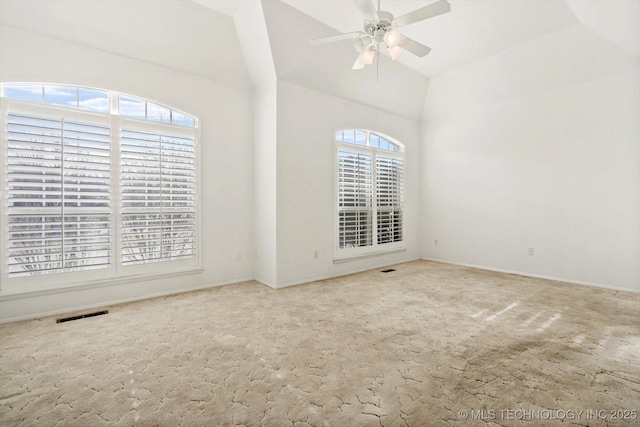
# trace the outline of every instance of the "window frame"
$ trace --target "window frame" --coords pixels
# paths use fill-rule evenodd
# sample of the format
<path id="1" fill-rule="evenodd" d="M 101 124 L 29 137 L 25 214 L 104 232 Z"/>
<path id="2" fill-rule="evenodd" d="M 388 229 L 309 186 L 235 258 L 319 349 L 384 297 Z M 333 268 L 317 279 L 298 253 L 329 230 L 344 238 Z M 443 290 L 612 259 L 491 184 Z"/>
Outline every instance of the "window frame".
<path id="1" fill-rule="evenodd" d="M 335 202 L 334 219 L 335 256 L 334 263 L 346 262 L 350 260 L 392 253 L 406 250 L 406 237 L 404 211 L 404 203 L 406 188 L 405 182 L 406 170 L 406 157 L 405 146 L 393 138 L 380 132 L 358 128 L 344 128 L 334 131 L 334 198 Z M 340 212 L 344 210 L 339 205 L 340 199 L 339 154 L 342 150 L 355 153 L 359 153 L 371 156 L 372 160 L 372 183 L 373 191 L 371 197 L 372 202 L 371 207 L 371 237 L 372 245 L 347 248 L 340 248 Z M 403 165 L 402 190 L 400 194 L 400 210 L 402 214 L 402 240 L 394 242 L 378 243 L 378 229 L 377 172 L 377 157 L 401 160 Z M 366 136 L 366 146 L 353 142 L 347 142 L 339 141 L 336 134 L 343 131 L 365 132 Z M 371 146 L 371 135 L 385 139 L 399 148 L 395 151 Z"/>
<path id="2" fill-rule="evenodd" d="M 51 283 L 58 284 L 58 280 L 52 278 L 59 276 L 71 277 L 75 282 L 94 279 L 103 280 L 114 274 L 112 261 L 110 267 L 83 271 L 76 271 L 15 277 L 9 277 L 8 264 L 8 226 L 9 211 L 8 202 L 8 167 L 7 146 L 3 144 L 0 154 L 0 162 L 5 170 L 0 177 L 0 188 L 2 188 L 2 202 L 0 208 L 0 253 L 3 273 L 0 278 L 1 290 L 9 289 L 13 290 L 22 287 L 45 287 Z M 9 113 L 44 115 L 53 115 L 50 106 L 6 99 L 2 98 L 0 102 L 0 111 L 1 119 L 0 129 L 7 130 L 7 118 Z M 86 111 L 70 110 L 63 112 L 66 118 L 77 120 L 84 120 L 88 116 L 93 116 L 99 121 L 105 121 L 104 115 L 94 114 Z M 111 223 L 113 224 L 113 203 L 111 203 L 110 210 Z M 39 208 L 30 208 L 35 212 L 40 211 L 45 213 L 47 209 Z M 113 238 L 111 244 L 111 257 L 113 261 Z M 111 125 L 108 116 L 105 123 Z M 3 135 L 2 140 L 9 142 Z M 111 176 L 111 185 L 113 185 L 113 176 Z M 113 228 L 110 233 L 113 237 Z M 110 139 L 113 141 L 113 134 Z"/>
<path id="3" fill-rule="evenodd" d="M 82 287 L 116 283 L 147 279 L 159 275 L 191 274 L 202 270 L 201 207 L 200 199 L 201 189 L 201 169 L 200 140 L 201 134 L 198 117 L 193 116 L 193 127 L 156 121 L 145 120 L 123 117 L 118 114 L 117 101 L 120 93 L 96 88 L 109 94 L 110 113 L 100 112 L 39 102 L 32 102 L 4 97 L 4 91 L 0 92 L 0 129 L 4 133 L 0 137 L 0 162 L 2 169 L 0 176 L 0 263 L 2 270 L 0 277 L 0 295 L 53 290 L 77 286 Z M 8 265 L 9 261 L 8 244 L 9 217 L 8 194 L 8 156 L 7 119 L 9 113 L 28 114 L 43 116 L 59 116 L 65 119 L 93 119 L 109 126 L 111 146 L 110 171 L 110 187 L 111 191 L 110 210 L 111 238 L 110 265 L 104 268 L 13 277 L 9 276 Z M 195 184 L 194 205 L 194 256 L 189 258 L 129 265 L 122 265 L 121 231 L 123 211 L 121 205 L 120 135 L 123 127 L 156 132 L 164 131 L 173 136 L 187 136 L 193 139 L 193 163 Z M 136 97 L 145 101 L 159 105 L 163 105 L 152 100 Z M 23 84 L 1 82 L 0 89 L 6 85 Z M 95 88 L 80 86 L 68 86 L 92 90 Z M 121 95 L 135 97 L 134 95 L 123 94 Z M 48 83 L 36 83 L 44 85 Z"/>
<path id="4" fill-rule="evenodd" d="M 121 239 L 117 239 L 117 269 L 130 275 L 149 274 L 158 271 L 158 265 L 171 264 L 178 268 L 189 267 L 192 263 L 190 259 L 176 260 L 153 262 L 129 265 L 122 265 L 121 261 L 122 251 Z M 196 177 L 195 212 L 196 219 L 195 222 L 195 243 L 194 245 L 195 257 L 198 261 L 197 265 L 200 266 L 201 245 L 200 230 L 200 223 L 199 192 L 201 188 L 200 183 L 200 157 L 198 140 L 194 140 L 194 150 Z M 137 130 L 142 130 L 151 131 L 159 129 L 165 129 L 170 130 L 174 135 L 178 133 L 184 135 L 188 134 L 187 127 L 184 132 L 181 128 L 177 128 L 168 124 L 157 122 L 152 122 L 129 118 L 120 117 L 119 122 L 117 138 L 119 141 L 120 131 L 124 128 L 128 128 L 128 124 L 135 126 Z M 121 209 L 121 198 L 120 183 L 118 183 L 117 206 L 117 226 L 119 231 L 122 225 L 122 217 L 125 211 Z M 118 179 L 120 180 L 121 176 L 120 171 L 120 144 L 118 140 L 117 145 Z M 118 235 L 122 234 L 118 231 Z"/>

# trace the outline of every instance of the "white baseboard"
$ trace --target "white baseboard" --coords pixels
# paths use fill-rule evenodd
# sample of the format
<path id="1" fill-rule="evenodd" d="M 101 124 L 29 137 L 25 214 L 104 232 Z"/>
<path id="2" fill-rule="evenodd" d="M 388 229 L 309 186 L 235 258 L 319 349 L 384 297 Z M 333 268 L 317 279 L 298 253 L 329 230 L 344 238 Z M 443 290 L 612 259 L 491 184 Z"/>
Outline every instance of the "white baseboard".
<path id="1" fill-rule="evenodd" d="M 413 261 L 418 259 L 485 270 L 555 281 L 640 294 L 639 290 L 623 288 L 588 282 L 511 270 L 496 268 L 473 264 L 454 262 L 440 259 L 419 257 L 389 264 L 385 263 L 378 266 L 370 266 L 341 273 L 337 275 L 325 275 L 287 282 L 276 285 L 258 278 L 249 277 L 185 288 L 168 290 L 140 295 L 93 304 L 87 304 L 62 308 L 44 312 L 32 313 L 6 318 L 0 318 L 0 324 L 46 317 L 98 308 L 103 308 L 130 302 L 217 287 L 254 280 L 272 289 L 278 289 L 341 277 L 362 272 Z M 25 295 L 11 295 L 8 299 L 28 299 L 36 295 L 23 294 Z M 75 291 L 88 291 L 90 289 L 76 289 Z M 70 289 L 64 291 L 74 291 Z"/>
<path id="2" fill-rule="evenodd" d="M 258 277 L 257 277 L 253 279 L 261 284 L 266 286 L 272 289 L 277 289 L 277 287 L 271 282 Z"/>
<path id="3" fill-rule="evenodd" d="M 273 287 L 274 289 L 278 289 L 310 283 L 325 280 L 346 276 L 367 271 L 374 270 L 404 263 L 414 261 L 421 259 L 417 257 L 409 259 L 396 262 L 390 264 L 387 262 L 377 266 L 370 266 L 365 268 L 349 270 L 348 272 L 342 272 L 337 275 L 329 275 L 319 276 L 301 280 L 295 281 L 286 282 L 278 285 L 277 287 Z M 267 285 L 271 287 L 273 286 Z"/>
<path id="4" fill-rule="evenodd" d="M 518 275 L 528 277 L 537 278 L 574 284 L 595 287 L 612 290 L 636 293 L 640 294 L 640 290 L 617 287 L 606 285 L 583 281 L 579 281 L 570 279 L 524 272 L 496 268 L 479 265 L 455 262 L 433 258 L 420 257 L 421 260 L 429 261 L 474 268 L 489 271 Z"/>
<path id="5" fill-rule="evenodd" d="M 44 312 L 33 313 L 7 318 L 0 318 L 0 324 L 9 323 L 26 320 L 30 320 L 63 314 L 76 312 L 99 308 L 106 308 L 115 305 L 165 296 L 172 295 L 217 287 L 254 280 L 253 278 L 240 278 L 227 281 L 191 287 L 152 293 L 142 295 L 93 304 L 88 304 L 68 307 Z M 29 294 L 25 294 L 25 299 L 29 298 Z"/>

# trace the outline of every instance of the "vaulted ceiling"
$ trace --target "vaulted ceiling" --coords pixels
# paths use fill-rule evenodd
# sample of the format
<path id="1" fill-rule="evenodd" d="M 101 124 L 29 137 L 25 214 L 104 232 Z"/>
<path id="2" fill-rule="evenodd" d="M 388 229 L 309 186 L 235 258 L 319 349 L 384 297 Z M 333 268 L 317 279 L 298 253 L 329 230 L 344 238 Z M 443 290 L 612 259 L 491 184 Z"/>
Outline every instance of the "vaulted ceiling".
<path id="1" fill-rule="evenodd" d="M 203 8 L 189 1 L 121 0 L 88 1 L 82 0 L 0 0 L 0 25 L 20 31 L 26 31 L 132 58 L 206 78 L 238 86 L 250 86 L 251 82 L 235 33 L 234 23 L 231 18 L 213 10 Z M 213 41 L 226 38 L 225 49 L 215 46 Z"/>
<path id="2" fill-rule="evenodd" d="M 633 55 L 640 57 L 640 0 L 547 0 L 543 1 L 521 0 L 450 0 L 451 12 L 402 28 L 402 33 L 432 48 L 431 53 L 422 59 L 404 52 L 399 58 L 399 62 L 428 77 L 447 71 L 578 24 L 582 24 L 619 45 Z M 363 16 L 351 0 L 280 0 L 328 27 L 325 35 L 362 30 Z M 380 0 L 381 9 L 391 12 L 396 17 L 429 4 L 435 0 Z M 198 3 L 222 13 L 232 16 L 246 3 L 260 0 L 192 0 Z M 350 60 L 340 58 L 344 63 L 334 65 L 350 68 L 357 55 L 349 40 L 313 47 L 317 54 L 340 51 L 338 45 L 349 46 L 352 52 Z M 307 36 L 311 38 L 320 36 L 310 30 Z M 283 18 L 280 22 L 284 27 L 291 24 Z M 377 8 L 379 0 L 372 0 Z"/>
<path id="3" fill-rule="evenodd" d="M 542 67 L 551 67 L 562 54 L 572 55 L 572 46 L 579 47 L 589 66 L 610 62 L 610 57 L 628 56 L 640 64 L 640 0 L 450 0 L 451 12 L 401 28 L 404 34 L 432 48 L 431 53 L 420 59 L 405 51 L 396 62 L 383 55 L 378 64 L 358 71 L 350 70 L 358 54 L 349 40 L 311 47 L 310 39 L 362 29 L 363 16 L 351 0 L 186 0 L 179 1 L 125 0 L 92 1 L 74 0 L 35 1 L 0 0 L 0 25 L 18 32 L 24 30 L 129 57 L 221 82 L 246 87 L 256 84 L 254 68 L 247 56 L 250 50 L 264 49 L 277 77 L 303 86 L 415 119 L 420 117 L 430 78 L 472 64 L 484 58 L 515 49 L 546 37 L 562 42 L 554 52 L 535 51 L 536 58 L 525 57 L 527 63 Z M 429 4 L 435 0 L 380 0 L 380 7 L 398 16 Z M 240 17 L 249 8 L 262 21 L 239 28 Z M 577 37 L 557 36 L 568 30 Z"/>
<path id="4" fill-rule="evenodd" d="M 465 64 L 551 32 L 575 24 L 577 20 L 564 1 L 506 1 L 502 0 L 478 1 L 459 1 L 451 0 L 451 12 L 401 28 L 401 33 L 431 47 L 432 51 L 425 58 L 419 58 L 404 52 L 397 60 L 429 77 L 436 74 Z M 363 20 L 352 2 L 336 0 L 325 2 L 302 0 L 283 0 L 287 3 L 342 32 L 361 30 Z M 397 17 L 433 2 L 428 0 L 381 0 L 381 9 L 389 11 Z"/>

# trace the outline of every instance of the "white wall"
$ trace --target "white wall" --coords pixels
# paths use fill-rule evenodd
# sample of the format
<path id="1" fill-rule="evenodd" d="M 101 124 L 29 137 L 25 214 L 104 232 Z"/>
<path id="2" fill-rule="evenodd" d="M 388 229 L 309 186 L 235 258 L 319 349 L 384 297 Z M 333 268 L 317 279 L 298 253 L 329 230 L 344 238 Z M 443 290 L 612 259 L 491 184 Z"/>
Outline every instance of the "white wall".
<path id="1" fill-rule="evenodd" d="M 423 155 L 422 162 L 421 246 L 422 257 L 640 292 L 640 114 L 640 70 L 638 59 L 582 25 L 577 25 L 431 79 L 422 120 Z M 534 257 L 527 254 L 527 248 L 534 248 Z"/>
<path id="2" fill-rule="evenodd" d="M 311 56 L 308 43 L 310 31 L 328 30 L 324 26 L 279 1 L 268 0 L 263 2 L 247 2 L 234 15 L 239 38 L 254 85 L 254 105 L 255 249 L 254 271 L 256 280 L 275 288 L 292 285 L 418 258 L 417 230 L 419 159 L 419 126 L 417 121 L 426 87 L 426 77 L 404 67 L 400 79 L 384 79 L 378 83 L 372 70 L 367 74 L 353 72 L 349 67 L 325 67 L 326 63 L 312 64 L 302 58 Z M 404 252 L 338 264 L 334 264 L 336 233 L 335 165 L 334 140 L 335 131 L 344 128 L 368 128 L 387 134 L 407 145 L 405 221 L 407 248 Z M 386 99 L 385 108 L 399 111 L 400 116 L 344 99 L 365 99 L 377 107 L 382 97 Z M 319 82 L 334 87 L 329 94 L 314 90 Z M 356 50 L 347 42 L 348 61 L 352 62 Z M 375 97 L 367 96 L 373 87 L 376 93 Z M 334 58 L 327 57 L 327 50 L 324 57 L 330 64 Z M 382 66 L 384 73 L 390 70 Z M 339 81 L 340 86 L 330 84 Z"/>
<path id="3" fill-rule="evenodd" d="M 254 88 L 254 129 L 253 140 L 254 198 L 253 227 L 254 235 L 254 277 L 262 283 L 274 287 L 277 281 L 276 272 L 277 260 L 276 220 L 277 214 L 276 198 L 277 140 L 277 79 L 261 2 L 245 2 L 234 15 L 234 20 L 242 50 L 247 63 Z"/>
<path id="4" fill-rule="evenodd" d="M 418 258 L 419 254 L 417 226 L 419 203 L 419 122 L 395 115 L 281 80 L 278 83 L 277 158 L 277 287 L 281 287 L 373 268 Z M 405 233 L 407 248 L 404 252 L 351 261 L 341 264 L 334 264 L 336 239 L 335 222 L 336 217 L 335 130 L 350 128 L 364 128 L 378 131 L 395 139 L 406 146 L 405 185 Z"/>
<path id="5" fill-rule="evenodd" d="M 277 206 L 276 202 L 277 194 L 277 185 L 276 172 L 277 168 L 276 143 L 277 138 L 276 121 L 277 109 L 276 104 L 276 85 L 275 81 L 255 89 L 254 121 L 255 125 L 254 146 L 254 209 L 253 216 L 254 238 L 254 277 L 262 283 L 275 287 L 277 282 L 276 268 L 277 264 Z"/>
<path id="6" fill-rule="evenodd" d="M 39 314 L 68 311 L 78 307 L 101 306 L 115 302 L 253 278 L 253 106 L 251 89 L 217 82 L 178 71 L 6 26 L 0 26 L 0 81 L 34 81 L 67 83 L 115 90 L 154 100 L 184 110 L 201 118 L 202 190 L 202 258 L 204 270 L 200 274 L 136 283 L 123 283 L 95 289 L 89 289 L 46 295 L 0 296 L 0 322 Z"/>

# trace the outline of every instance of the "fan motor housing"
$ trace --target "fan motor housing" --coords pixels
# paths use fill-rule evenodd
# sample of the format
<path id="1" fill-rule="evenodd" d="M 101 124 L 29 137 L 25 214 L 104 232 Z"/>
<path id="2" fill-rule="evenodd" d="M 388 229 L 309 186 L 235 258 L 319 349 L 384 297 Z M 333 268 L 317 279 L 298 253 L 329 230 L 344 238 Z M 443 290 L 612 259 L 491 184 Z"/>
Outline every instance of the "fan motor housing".
<path id="1" fill-rule="evenodd" d="M 378 11 L 377 14 L 379 19 L 375 22 L 365 21 L 364 26 L 364 31 L 372 38 L 378 43 L 382 42 L 385 33 L 391 28 L 392 22 L 394 18 L 390 12 L 382 11 Z"/>
<path id="2" fill-rule="evenodd" d="M 387 27 L 391 26 L 394 16 L 390 12 L 384 11 L 379 11 L 377 12 L 378 18 L 378 24 L 385 25 L 383 26 Z"/>

